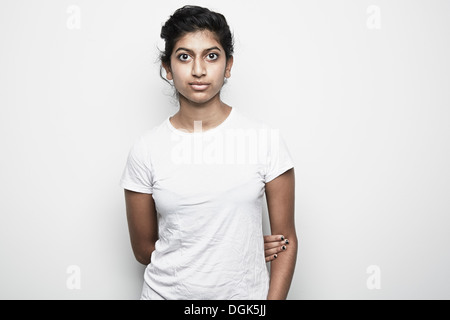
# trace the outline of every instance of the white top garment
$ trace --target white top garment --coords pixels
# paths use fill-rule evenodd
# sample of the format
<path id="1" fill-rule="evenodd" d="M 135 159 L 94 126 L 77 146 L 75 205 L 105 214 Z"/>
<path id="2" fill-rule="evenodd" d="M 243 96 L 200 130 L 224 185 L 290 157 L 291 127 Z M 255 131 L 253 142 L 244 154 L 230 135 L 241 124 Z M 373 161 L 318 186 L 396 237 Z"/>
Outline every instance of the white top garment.
<path id="1" fill-rule="evenodd" d="M 130 151 L 120 184 L 125 189 L 141 193 L 152 194 L 157 212 L 159 236 L 144 275 L 145 283 L 149 288 L 149 299 L 188 300 L 267 299 L 269 277 L 265 261 L 262 227 L 262 207 L 266 184 L 294 166 L 285 144 L 278 131 L 262 123 L 251 120 L 233 108 L 224 122 L 212 129 L 201 132 L 201 122 L 195 122 L 193 133 L 174 128 L 168 118 L 160 125 L 148 131 L 138 139 Z"/>

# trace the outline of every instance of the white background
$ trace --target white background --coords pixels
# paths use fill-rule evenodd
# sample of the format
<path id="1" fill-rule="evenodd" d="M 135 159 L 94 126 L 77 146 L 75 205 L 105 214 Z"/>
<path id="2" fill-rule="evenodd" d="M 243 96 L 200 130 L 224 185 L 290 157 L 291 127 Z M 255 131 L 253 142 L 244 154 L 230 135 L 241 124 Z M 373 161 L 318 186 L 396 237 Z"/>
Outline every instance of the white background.
<path id="1" fill-rule="evenodd" d="M 450 196 L 450 1 L 317 0 L 303 1 L 195 1 L 224 14 L 234 32 L 236 47 L 232 77 L 222 92 L 224 101 L 248 115 L 281 129 L 296 164 L 296 225 L 300 243 L 297 265 L 289 299 L 413 299 L 450 298 L 450 234 L 449 230 Z M 140 134 L 163 121 L 177 110 L 169 86 L 159 78 L 158 49 L 163 44 L 159 38 L 161 25 L 184 1 L 88 0 L 0 0 L 0 299 L 137 299 L 141 291 L 143 267 L 134 259 L 129 242 L 123 195 L 118 183 L 131 145 Z M 80 269 L 80 289 L 70 289 L 70 265 Z M 381 287 L 375 290 L 366 284 L 376 275 Z M 71 4 L 80 10 L 78 29 L 75 22 Z M 367 274 L 367 267 L 377 265 L 381 274 Z"/>

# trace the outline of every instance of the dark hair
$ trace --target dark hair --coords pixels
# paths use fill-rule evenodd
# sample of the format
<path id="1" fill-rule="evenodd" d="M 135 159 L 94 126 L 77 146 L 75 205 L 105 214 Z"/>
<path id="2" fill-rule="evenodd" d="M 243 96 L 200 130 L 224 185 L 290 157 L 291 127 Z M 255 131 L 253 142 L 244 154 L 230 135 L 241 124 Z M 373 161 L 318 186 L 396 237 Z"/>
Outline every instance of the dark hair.
<path id="1" fill-rule="evenodd" d="M 234 50 L 233 37 L 227 22 L 225 18 L 222 14 L 214 12 L 206 8 L 188 5 L 178 9 L 166 22 L 161 29 L 161 37 L 165 42 L 165 50 L 160 55 L 160 59 L 163 64 L 169 67 L 171 66 L 170 59 L 172 53 L 176 42 L 186 34 L 192 32 L 206 30 L 213 32 L 217 38 L 217 40 L 225 50 L 226 59 L 228 60 L 233 54 Z"/>

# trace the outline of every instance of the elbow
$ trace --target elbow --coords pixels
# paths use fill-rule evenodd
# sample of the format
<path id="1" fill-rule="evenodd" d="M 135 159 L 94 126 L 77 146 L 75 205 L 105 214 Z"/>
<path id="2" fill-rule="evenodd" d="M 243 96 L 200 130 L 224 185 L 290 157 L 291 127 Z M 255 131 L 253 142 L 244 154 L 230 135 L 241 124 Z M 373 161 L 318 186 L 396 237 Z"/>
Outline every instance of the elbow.
<path id="1" fill-rule="evenodd" d="M 293 234 L 289 234 L 286 236 L 286 240 L 287 238 L 289 242 L 289 247 L 295 252 L 295 256 L 297 254 L 298 246 L 298 238 L 296 234 L 294 232 Z"/>
<path id="2" fill-rule="evenodd" d="M 141 255 L 137 254 L 135 254 L 135 257 L 137 261 L 143 265 L 148 265 L 151 261 L 150 257 L 148 256 Z"/>
<path id="3" fill-rule="evenodd" d="M 133 252 L 136 260 L 140 263 L 144 265 L 147 265 L 151 263 L 151 255 L 155 248 L 154 243 L 153 245 L 138 249 L 134 249 Z"/>
<path id="4" fill-rule="evenodd" d="M 272 234 L 276 234 L 283 235 L 285 239 L 287 239 L 289 242 L 289 246 L 296 247 L 297 247 L 298 243 L 298 238 L 295 229 L 294 230 L 290 230 L 284 229 L 286 230 L 272 230 Z"/>
<path id="5" fill-rule="evenodd" d="M 298 245 L 299 241 L 295 231 L 293 232 L 280 233 L 288 240 L 288 245 L 287 245 L 289 253 L 291 253 L 288 255 L 292 255 L 295 260 L 297 255 L 298 249 Z"/>
<path id="6" fill-rule="evenodd" d="M 298 244 L 298 238 L 295 232 L 291 234 L 288 234 L 286 238 L 289 240 L 290 244 L 294 244 L 297 248 Z"/>

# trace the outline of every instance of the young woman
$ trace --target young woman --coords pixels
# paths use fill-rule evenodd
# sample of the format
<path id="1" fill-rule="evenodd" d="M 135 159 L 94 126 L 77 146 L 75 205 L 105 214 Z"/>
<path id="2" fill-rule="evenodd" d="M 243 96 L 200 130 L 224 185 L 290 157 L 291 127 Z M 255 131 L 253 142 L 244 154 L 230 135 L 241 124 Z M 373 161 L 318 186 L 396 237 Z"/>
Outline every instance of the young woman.
<path id="1" fill-rule="evenodd" d="M 177 113 L 139 138 L 131 150 L 120 184 L 125 190 L 126 207 L 131 243 L 136 259 L 147 266 L 141 299 L 286 299 L 296 263 L 297 243 L 294 220 L 294 171 L 291 158 L 278 132 L 261 123 L 249 119 L 221 100 L 220 92 L 225 80 L 230 77 L 233 64 L 233 39 L 228 25 L 223 15 L 198 6 L 185 6 L 174 13 L 162 28 L 161 36 L 165 41 L 165 50 L 161 53 L 162 74 L 176 89 L 180 107 Z M 267 200 L 272 235 L 263 238 L 261 217 L 264 192 Z M 270 278 L 266 266 L 266 261 L 272 261 Z"/>

